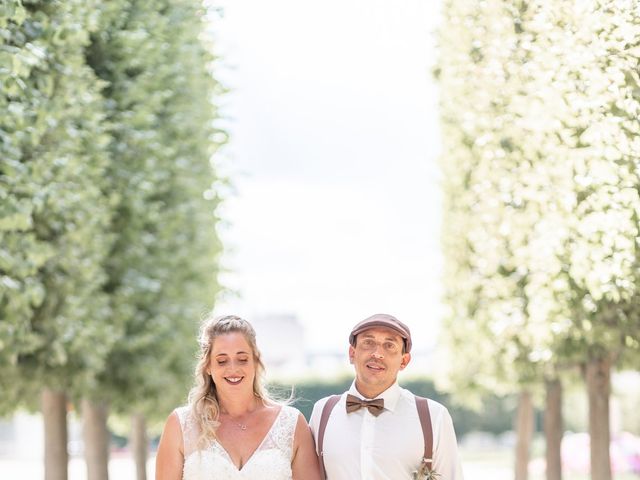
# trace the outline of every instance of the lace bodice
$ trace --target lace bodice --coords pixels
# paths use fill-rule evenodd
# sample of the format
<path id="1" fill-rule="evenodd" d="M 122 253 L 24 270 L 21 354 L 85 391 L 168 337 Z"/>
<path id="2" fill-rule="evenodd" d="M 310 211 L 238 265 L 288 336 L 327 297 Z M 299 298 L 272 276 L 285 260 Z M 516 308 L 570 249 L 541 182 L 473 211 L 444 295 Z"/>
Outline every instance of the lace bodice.
<path id="1" fill-rule="evenodd" d="M 213 441 L 208 448 L 200 450 L 197 448 L 198 428 L 192 417 L 190 407 L 185 406 L 176 409 L 180 422 L 183 435 L 185 459 L 183 473 L 183 480 L 244 480 L 248 479 L 273 480 L 292 480 L 291 461 L 294 435 L 299 412 L 294 408 L 287 406 L 283 406 L 276 419 L 260 445 L 239 471 L 234 464 L 229 455 L 219 442 Z"/>

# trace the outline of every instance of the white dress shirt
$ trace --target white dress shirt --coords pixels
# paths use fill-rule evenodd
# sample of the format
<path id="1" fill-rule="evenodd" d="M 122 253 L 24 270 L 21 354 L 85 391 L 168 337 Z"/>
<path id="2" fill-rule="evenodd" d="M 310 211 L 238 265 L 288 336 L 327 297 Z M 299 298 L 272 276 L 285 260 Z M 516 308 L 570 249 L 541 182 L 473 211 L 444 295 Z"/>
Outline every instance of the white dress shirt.
<path id="1" fill-rule="evenodd" d="M 412 472 L 418 468 L 424 455 L 424 439 L 413 393 L 395 383 L 377 398 L 384 398 L 384 410 L 377 418 L 364 407 L 350 414 L 346 412 L 346 393 L 365 399 L 357 390 L 354 381 L 348 392 L 344 393 L 333 409 L 327 423 L 323 442 L 324 458 L 327 480 L 413 480 Z M 446 408 L 438 402 L 428 400 L 433 432 L 433 468 L 440 476 L 437 480 L 463 480 L 462 472 L 452 420 Z M 314 437 L 317 438 L 321 414 L 328 397 L 316 402 L 310 421 Z"/>

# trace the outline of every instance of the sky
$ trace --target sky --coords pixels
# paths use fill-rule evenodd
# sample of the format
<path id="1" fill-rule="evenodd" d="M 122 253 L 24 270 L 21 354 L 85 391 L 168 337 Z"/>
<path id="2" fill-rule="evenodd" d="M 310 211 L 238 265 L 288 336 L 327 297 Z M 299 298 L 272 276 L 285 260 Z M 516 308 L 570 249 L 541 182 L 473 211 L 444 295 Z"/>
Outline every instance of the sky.
<path id="1" fill-rule="evenodd" d="M 224 119 L 219 123 L 231 136 L 216 162 L 218 167 L 234 184 L 219 213 L 225 219 L 219 230 L 225 246 L 221 282 L 235 293 L 222 295 L 215 307 L 217 314 L 238 313 L 249 320 L 264 315 L 295 314 L 305 329 L 305 347 L 314 352 L 346 351 L 351 326 L 373 313 L 391 313 L 411 327 L 415 351 L 429 349 L 435 344 L 443 309 L 440 303 L 442 262 L 439 243 L 441 212 L 437 159 L 440 148 L 437 105 L 437 89 L 430 73 L 436 56 L 434 32 L 438 22 L 437 1 L 329 0 L 311 2 L 306 0 L 216 0 L 224 12 L 212 21 L 218 59 L 215 75 L 230 91 L 218 102 Z"/>

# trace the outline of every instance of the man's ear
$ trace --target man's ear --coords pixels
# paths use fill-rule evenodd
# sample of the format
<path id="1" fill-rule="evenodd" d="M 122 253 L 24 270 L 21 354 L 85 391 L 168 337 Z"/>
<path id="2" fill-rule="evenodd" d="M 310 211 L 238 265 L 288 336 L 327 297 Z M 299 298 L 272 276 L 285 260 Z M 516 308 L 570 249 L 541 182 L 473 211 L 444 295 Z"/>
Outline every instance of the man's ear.
<path id="1" fill-rule="evenodd" d="M 400 369 L 403 370 L 409 363 L 411 359 L 411 357 L 410 353 L 406 353 L 402 355 L 402 360 L 400 365 Z"/>
<path id="2" fill-rule="evenodd" d="M 351 344 L 349 347 L 349 358 L 350 364 L 353 364 L 354 362 L 355 350 L 353 346 Z"/>

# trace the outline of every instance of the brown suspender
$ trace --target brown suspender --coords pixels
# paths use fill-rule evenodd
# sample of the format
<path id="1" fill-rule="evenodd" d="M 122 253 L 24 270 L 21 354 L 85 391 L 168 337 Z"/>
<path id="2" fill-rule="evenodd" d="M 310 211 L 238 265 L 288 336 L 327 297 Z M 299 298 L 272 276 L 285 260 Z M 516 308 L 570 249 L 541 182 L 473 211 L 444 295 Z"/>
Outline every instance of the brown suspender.
<path id="1" fill-rule="evenodd" d="M 424 454 L 422 462 L 428 464 L 428 470 L 431 470 L 433 465 L 432 453 L 433 447 L 433 436 L 431 418 L 428 405 L 428 401 L 426 398 L 415 396 L 416 406 L 422 429 L 424 440 Z M 326 426 L 331 412 L 342 395 L 334 395 L 329 397 L 322 410 L 318 431 L 317 446 L 322 480 L 326 478 L 324 459 L 323 442 Z"/>
<path id="2" fill-rule="evenodd" d="M 424 454 L 422 462 L 426 464 L 429 471 L 432 470 L 433 464 L 433 435 L 431 418 L 429 410 L 427 398 L 415 396 L 416 406 L 418 413 L 423 433 L 424 441 Z"/>
<path id="3" fill-rule="evenodd" d="M 326 479 L 324 460 L 323 441 L 325 431 L 329 416 L 336 403 L 338 402 L 341 396 L 339 395 L 334 395 L 329 397 L 323 408 L 318 431 L 317 448 L 319 459 L 322 480 Z"/>

